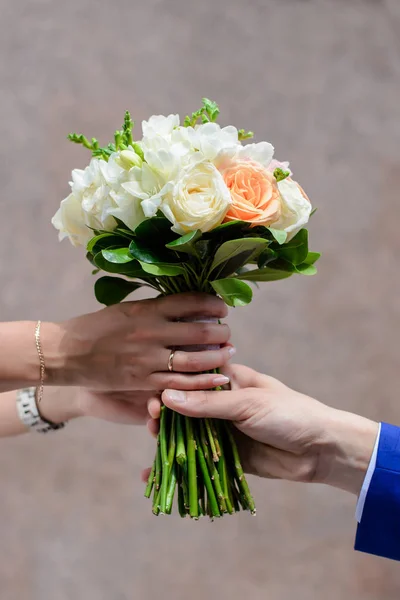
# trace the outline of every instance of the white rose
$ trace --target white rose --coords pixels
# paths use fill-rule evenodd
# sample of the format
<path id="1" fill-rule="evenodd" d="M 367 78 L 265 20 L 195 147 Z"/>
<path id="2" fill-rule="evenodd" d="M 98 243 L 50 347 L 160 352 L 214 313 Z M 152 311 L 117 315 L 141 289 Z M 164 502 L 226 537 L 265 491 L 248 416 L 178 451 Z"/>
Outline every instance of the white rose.
<path id="1" fill-rule="evenodd" d="M 182 234 L 199 229 L 203 232 L 211 230 L 222 222 L 231 202 L 230 193 L 220 173 L 211 162 L 207 161 L 191 165 L 183 169 L 172 191 L 161 204 L 160 208 L 165 215 L 173 224 L 172 229 L 176 232 Z"/>
<path id="2" fill-rule="evenodd" d="M 298 231 L 308 223 L 312 209 L 312 204 L 298 183 L 288 178 L 277 183 L 281 198 L 281 214 L 279 220 L 271 225 L 273 228 L 286 231 L 288 234 L 288 240 L 295 236 Z"/>

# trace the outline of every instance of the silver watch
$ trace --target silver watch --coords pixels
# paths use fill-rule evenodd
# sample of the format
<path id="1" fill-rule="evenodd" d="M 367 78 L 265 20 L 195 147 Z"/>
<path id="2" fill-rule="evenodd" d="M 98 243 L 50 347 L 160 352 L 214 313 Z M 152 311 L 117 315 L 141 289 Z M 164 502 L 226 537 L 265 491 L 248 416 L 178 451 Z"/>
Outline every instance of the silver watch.
<path id="1" fill-rule="evenodd" d="M 16 400 L 18 414 L 20 419 L 25 426 L 34 430 L 40 433 L 44 433 L 61 429 L 65 426 L 65 423 L 53 423 L 43 418 L 40 413 L 37 404 L 37 388 L 33 387 L 18 390 Z"/>

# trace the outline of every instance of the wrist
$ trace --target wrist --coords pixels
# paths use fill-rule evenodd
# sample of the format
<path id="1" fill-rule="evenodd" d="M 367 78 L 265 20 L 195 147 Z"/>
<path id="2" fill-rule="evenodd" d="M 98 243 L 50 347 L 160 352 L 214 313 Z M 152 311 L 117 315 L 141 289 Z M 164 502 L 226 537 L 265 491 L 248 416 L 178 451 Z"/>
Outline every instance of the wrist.
<path id="1" fill-rule="evenodd" d="M 64 333 L 62 326 L 60 324 L 49 322 L 42 322 L 41 327 L 40 339 L 45 365 L 45 377 L 44 384 L 47 386 L 52 386 L 75 385 L 72 381 L 68 383 L 66 373 L 67 357 L 63 343 Z M 38 369 L 38 377 L 41 372 Z"/>
<path id="2" fill-rule="evenodd" d="M 379 428 L 378 423 L 357 415 L 342 411 L 330 409 L 329 416 L 324 426 L 324 438 L 321 443 L 318 473 L 318 480 L 331 486 L 342 489 L 358 496 L 365 477 L 373 451 Z"/>
<path id="3" fill-rule="evenodd" d="M 50 387 L 45 389 L 43 398 L 38 407 L 41 416 L 45 419 L 53 423 L 57 424 L 69 421 L 82 416 L 78 397 L 79 391 L 78 389 L 69 387 L 67 388 L 54 388 Z"/>

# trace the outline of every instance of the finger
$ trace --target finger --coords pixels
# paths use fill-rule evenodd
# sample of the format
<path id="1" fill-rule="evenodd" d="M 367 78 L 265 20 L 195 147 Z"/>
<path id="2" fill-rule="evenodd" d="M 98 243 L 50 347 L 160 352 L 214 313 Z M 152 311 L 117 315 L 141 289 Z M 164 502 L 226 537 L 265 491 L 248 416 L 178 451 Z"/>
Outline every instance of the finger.
<path id="1" fill-rule="evenodd" d="M 224 302 L 218 297 L 202 293 L 184 293 L 180 294 L 176 294 L 157 300 L 161 311 L 168 319 L 175 319 L 193 317 L 208 317 L 223 318 L 227 316 L 228 310 Z"/>
<path id="2" fill-rule="evenodd" d="M 175 347 L 180 346 L 219 345 L 226 344 L 230 338 L 230 330 L 227 324 L 196 322 L 198 323 L 187 322 L 183 323 L 179 322 L 165 324 L 164 327 L 157 329 L 157 339 L 163 342 L 165 346 L 170 346 Z"/>
<path id="3" fill-rule="evenodd" d="M 149 476 L 151 472 L 151 468 L 150 467 L 143 470 L 142 469 L 141 476 L 141 480 L 143 483 L 147 483 Z"/>
<path id="4" fill-rule="evenodd" d="M 166 389 L 162 395 L 162 400 L 166 406 L 185 415 L 195 417 L 206 417 L 236 421 L 241 421 L 248 412 L 249 404 L 249 396 L 245 394 L 244 390 L 230 391 L 191 391 L 187 392 L 182 389 Z"/>
<path id="5" fill-rule="evenodd" d="M 148 380 L 152 389 L 165 390 L 165 389 L 184 390 L 205 390 L 214 388 L 229 383 L 229 379 L 224 375 L 208 374 L 190 375 L 186 375 L 170 372 L 172 373 L 155 373 L 149 376 Z"/>
<path id="6" fill-rule="evenodd" d="M 150 419 L 147 423 L 147 428 L 149 432 L 152 436 L 156 438 L 158 436 L 159 428 L 159 420 L 154 419 Z"/>
<path id="7" fill-rule="evenodd" d="M 172 359 L 172 370 L 176 372 L 187 372 L 191 373 L 208 371 L 216 369 L 225 365 L 235 353 L 236 349 L 231 345 L 227 345 L 217 350 L 206 350 L 199 352 L 187 352 L 178 350 L 174 352 Z M 165 370 L 168 364 L 172 352 L 166 349 L 161 351 L 159 370 Z"/>
<path id="8" fill-rule="evenodd" d="M 149 414 L 152 419 L 159 419 L 160 415 L 161 404 L 161 400 L 159 398 L 153 397 L 148 401 L 147 405 L 147 409 Z"/>
<path id="9" fill-rule="evenodd" d="M 247 388 L 267 387 L 270 378 L 269 377 L 254 370 L 246 366 L 237 364 L 226 364 L 221 372 L 230 378 L 230 386 L 232 390 Z"/>

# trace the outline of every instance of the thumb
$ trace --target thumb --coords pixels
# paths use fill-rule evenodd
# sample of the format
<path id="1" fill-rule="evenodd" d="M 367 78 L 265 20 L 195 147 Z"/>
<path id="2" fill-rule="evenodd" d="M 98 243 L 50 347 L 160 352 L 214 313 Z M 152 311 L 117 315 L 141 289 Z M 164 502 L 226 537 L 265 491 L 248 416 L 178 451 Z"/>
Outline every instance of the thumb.
<path id="1" fill-rule="evenodd" d="M 227 391 L 197 391 L 165 390 L 162 395 L 162 401 L 168 407 L 184 415 L 199 418 L 210 418 L 225 419 L 233 421 L 239 421 L 244 420 L 248 405 L 245 399 L 245 390 Z"/>

